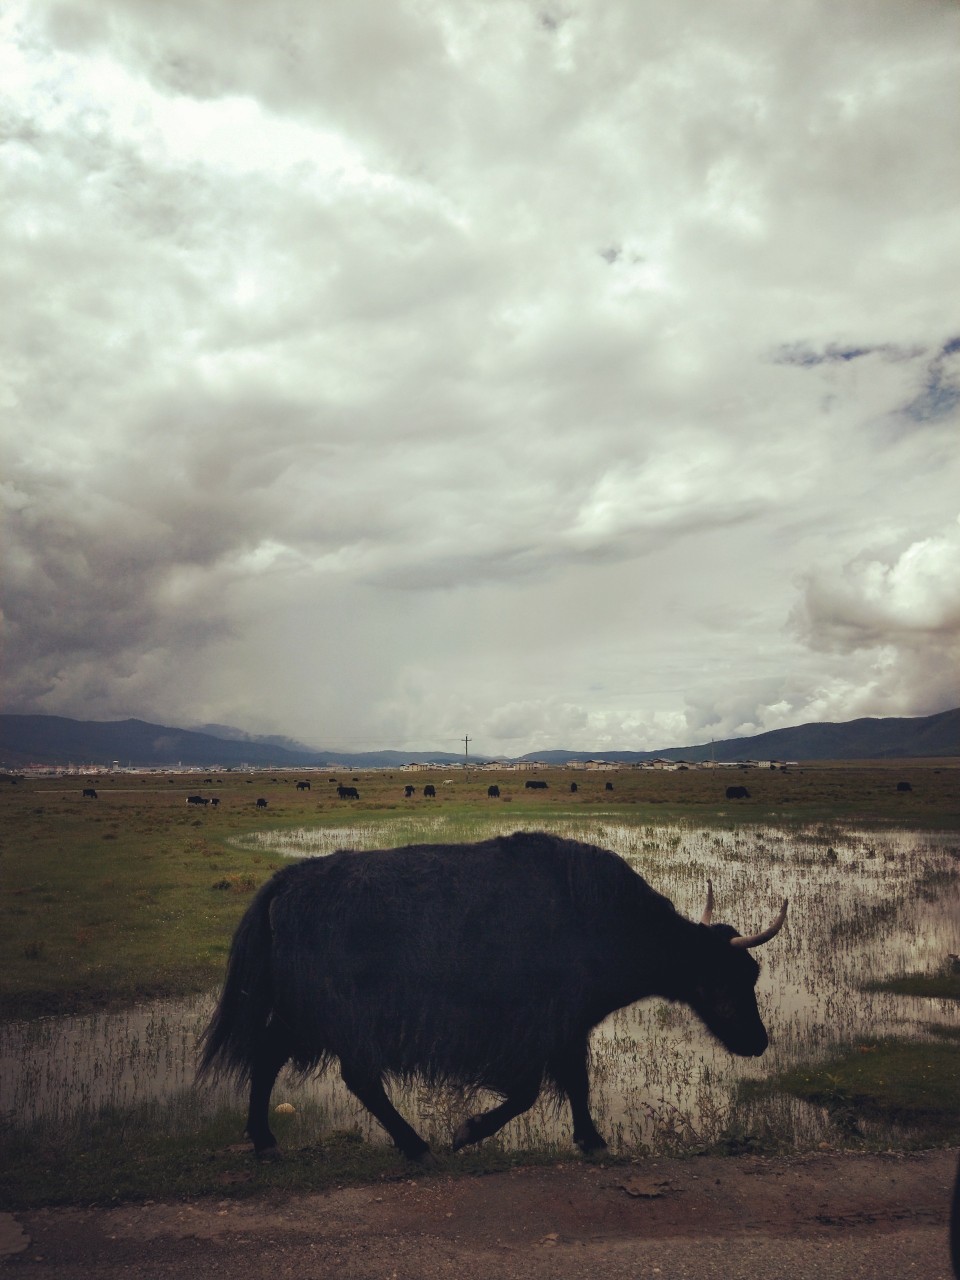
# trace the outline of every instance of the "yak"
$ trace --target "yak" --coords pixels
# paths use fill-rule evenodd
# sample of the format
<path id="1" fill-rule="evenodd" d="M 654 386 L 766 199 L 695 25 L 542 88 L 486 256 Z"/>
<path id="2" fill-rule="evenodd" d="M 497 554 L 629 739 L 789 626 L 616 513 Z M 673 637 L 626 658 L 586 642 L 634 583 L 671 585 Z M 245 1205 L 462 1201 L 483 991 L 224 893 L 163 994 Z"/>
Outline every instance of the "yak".
<path id="1" fill-rule="evenodd" d="M 198 1078 L 224 1074 L 249 1087 L 247 1132 L 260 1158 L 278 1154 L 268 1118 L 270 1091 L 288 1060 L 304 1075 L 338 1060 L 343 1082 L 380 1123 L 406 1158 L 427 1158 L 430 1147 L 393 1106 L 384 1087 L 386 1078 L 485 1088 L 504 1098 L 498 1106 L 464 1120 L 453 1137 L 454 1151 L 487 1138 L 534 1104 L 544 1085 L 571 1105 L 574 1142 L 586 1153 L 606 1147 L 589 1111 L 588 1035 L 609 1013 L 652 995 L 688 1004 L 731 1053 L 758 1057 L 769 1042 L 754 996 L 759 967 L 749 950 L 771 939 L 785 923 L 787 902 L 767 931 L 743 938 L 729 925 L 712 923 L 712 884 L 701 923 L 686 919 L 619 856 L 601 848 L 543 833 L 519 832 L 469 845 L 423 845 L 363 852 L 345 850 L 285 866 L 261 887 L 235 931 L 220 999 L 202 1038 Z"/>
<path id="2" fill-rule="evenodd" d="M 493 784 L 488 787 L 487 794 L 488 798 L 500 798 L 500 790 L 498 784 Z"/>
<path id="3" fill-rule="evenodd" d="M 726 799 L 750 799 L 750 793 L 746 787 L 741 785 L 727 786 L 726 793 Z"/>
<path id="4" fill-rule="evenodd" d="M 436 796 L 436 787 L 432 784 L 426 784 L 423 789 L 423 793 L 424 797 L 430 798 Z"/>
<path id="5" fill-rule="evenodd" d="M 97 791 L 93 788 L 84 788 L 82 791 L 82 798 L 89 798 L 96 799 L 98 798 Z"/>
<path id="6" fill-rule="evenodd" d="M 340 799 L 359 799 L 359 793 L 357 788 L 353 786 L 347 786 L 340 784 L 337 788 L 337 794 Z"/>

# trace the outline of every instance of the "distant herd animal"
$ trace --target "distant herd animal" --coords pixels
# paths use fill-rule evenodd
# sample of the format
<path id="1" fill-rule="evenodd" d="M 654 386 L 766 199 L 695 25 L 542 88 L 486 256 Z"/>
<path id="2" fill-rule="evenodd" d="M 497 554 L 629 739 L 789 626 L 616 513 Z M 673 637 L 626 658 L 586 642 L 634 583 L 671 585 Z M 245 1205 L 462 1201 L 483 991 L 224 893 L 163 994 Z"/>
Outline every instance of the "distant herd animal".
<path id="1" fill-rule="evenodd" d="M 725 795 L 726 800 L 748 800 L 752 797 L 749 789 L 741 784 L 726 786 Z M 361 799 L 357 786 L 341 784 L 336 778 L 330 778 L 331 783 L 337 783 L 337 794 L 340 799 Z M 187 805 L 218 807 L 220 803 L 219 797 L 206 797 L 200 794 L 186 796 Z M 549 782 L 540 778 L 529 778 L 524 781 L 524 789 L 534 791 L 549 789 Z M 495 783 L 487 786 L 487 797 L 493 799 L 502 798 L 500 785 Z M 895 785 L 897 793 L 909 793 L 914 789 L 910 781 L 900 780 Z M 435 798 L 437 794 L 436 785 L 429 783 L 422 787 L 422 795 L 427 798 Z M 93 787 L 84 787 L 81 794 L 84 799 L 98 799 L 98 791 Z M 311 782 L 305 778 L 295 782 L 297 792 L 311 790 Z M 414 784 L 404 784 L 403 793 L 405 798 L 412 798 L 418 790 Z M 256 802 L 256 807 L 260 809 L 269 807 L 267 800 L 261 796 Z M 579 783 L 571 780 L 569 787 L 570 794 L 578 794 Z M 608 792 L 614 790 L 614 782 L 606 781 L 603 788 Z M 443 785 L 451 785 L 448 778 Z"/>
<path id="2" fill-rule="evenodd" d="M 759 968 L 750 951 L 774 938 L 786 920 L 786 900 L 769 928 L 744 938 L 731 925 L 714 923 L 711 882 L 700 922 L 685 918 L 620 857 L 601 848 L 543 833 L 518 832 L 476 844 L 417 846 L 369 851 L 344 850 L 285 866 L 260 888 L 235 932 L 220 1000 L 203 1036 L 199 1075 L 226 1075 L 249 1088 L 247 1131 L 257 1155 L 269 1159 L 279 1150 L 269 1123 L 269 1101 L 278 1073 L 289 1060 L 300 1074 L 337 1062 L 344 1083 L 411 1161 L 426 1157 L 429 1145 L 397 1111 L 385 1090 L 386 1078 L 487 1088 L 502 1098 L 491 1109 L 464 1117 L 453 1135 L 453 1149 L 483 1141 L 533 1105 L 544 1087 L 571 1106 L 573 1141 L 586 1153 L 606 1147 L 589 1110 L 589 1032 L 611 1012 L 652 996 L 687 1005 L 732 1054 L 748 1057 L 763 1055 L 769 1040 L 754 994 Z"/>

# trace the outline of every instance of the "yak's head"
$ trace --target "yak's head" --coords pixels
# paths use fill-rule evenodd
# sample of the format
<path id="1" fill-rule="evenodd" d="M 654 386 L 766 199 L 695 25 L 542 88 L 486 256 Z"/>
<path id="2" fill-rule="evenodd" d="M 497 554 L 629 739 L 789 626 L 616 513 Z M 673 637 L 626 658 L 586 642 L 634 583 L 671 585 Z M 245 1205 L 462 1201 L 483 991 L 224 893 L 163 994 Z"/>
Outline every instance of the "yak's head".
<path id="1" fill-rule="evenodd" d="M 760 968 L 749 951 L 767 942 L 780 931 L 786 918 L 787 904 L 785 899 L 775 920 L 766 930 L 748 937 L 740 936 L 730 925 L 712 924 L 713 899 L 712 882 L 708 881 L 707 903 L 698 930 L 697 956 L 691 976 L 693 988 L 685 994 L 686 1001 L 708 1028 L 732 1053 L 743 1056 L 759 1056 L 767 1049 L 768 1037 L 757 1006 L 755 990 Z"/>

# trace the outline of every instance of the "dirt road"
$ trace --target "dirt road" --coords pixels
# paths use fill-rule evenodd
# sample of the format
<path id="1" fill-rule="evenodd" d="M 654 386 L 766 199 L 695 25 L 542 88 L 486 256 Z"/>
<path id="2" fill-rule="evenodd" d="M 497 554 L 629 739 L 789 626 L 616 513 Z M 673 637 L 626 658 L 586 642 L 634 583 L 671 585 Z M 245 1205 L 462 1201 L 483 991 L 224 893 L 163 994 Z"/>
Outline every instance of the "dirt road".
<path id="1" fill-rule="evenodd" d="M 787 1158 L 657 1160 L 626 1167 L 578 1164 L 474 1178 L 422 1177 L 321 1194 L 130 1205 L 107 1209 L 52 1209 L 0 1216 L 0 1252 L 6 1273 L 38 1280 L 149 1280 L 190 1276 L 314 1280 L 335 1276 L 351 1280 L 534 1280 L 587 1276 L 592 1280 L 712 1280 L 775 1280 L 910 1277 L 951 1280 L 947 1235 L 951 1193 L 958 1154 L 956 1150 L 903 1155 L 824 1154 Z"/>

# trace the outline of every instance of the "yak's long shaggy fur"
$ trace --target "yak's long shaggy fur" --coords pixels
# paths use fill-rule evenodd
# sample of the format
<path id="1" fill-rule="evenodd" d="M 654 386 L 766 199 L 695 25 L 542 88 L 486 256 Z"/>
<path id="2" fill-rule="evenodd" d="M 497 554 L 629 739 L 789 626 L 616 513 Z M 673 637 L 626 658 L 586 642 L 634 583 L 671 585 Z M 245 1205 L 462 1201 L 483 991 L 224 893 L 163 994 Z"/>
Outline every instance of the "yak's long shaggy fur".
<path id="1" fill-rule="evenodd" d="M 343 851 L 285 866 L 261 888 L 236 931 L 220 1002 L 204 1035 L 200 1074 L 218 1070 L 246 1082 L 258 1038 L 273 1017 L 291 1032 L 296 1069 L 309 1072 L 345 1052 L 374 1070 L 398 1077 L 485 1087 L 502 1092 L 534 1068 L 544 1080 L 552 1051 L 591 1024 L 601 966 L 613 964 L 606 983 L 616 982 L 626 939 L 636 948 L 639 921 L 647 918 L 652 945 L 662 946 L 664 926 L 689 924 L 619 857 L 605 850 L 541 834 L 522 833 L 474 845 L 424 846 L 365 852 Z"/>
<path id="2" fill-rule="evenodd" d="M 338 1058 L 355 1079 L 391 1077 L 486 1088 L 505 1095 L 544 1083 L 563 1092 L 555 1073 L 569 1076 L 570 1049 L 584 1062 L 589 1031 L 611 1011 L 652 993 L 693 1002 L 705 973 L 734 970 L 763 1035 L 752 994 L 758 966 L 745 952 L 735 953 L 727 944 L 734 931 L 723 925 L 706 928 L 685 919 L 621 859 L 606 850 L 540 833 L 520 833 L 472 845 L 420 846 L 365 852 L 343 851 L 285 866 L 260 889 L 235 932 L 222 996 L 203 1038 L 200 1074 L 225 1073 L 244 1083 L 254 1075 L 254 1095 L 264 1044 L 275 1041 L 298 1070 L 308 1072 Z M 262 1097 L 250 1106 L 254 1117 L 266 1106 Z"/>

